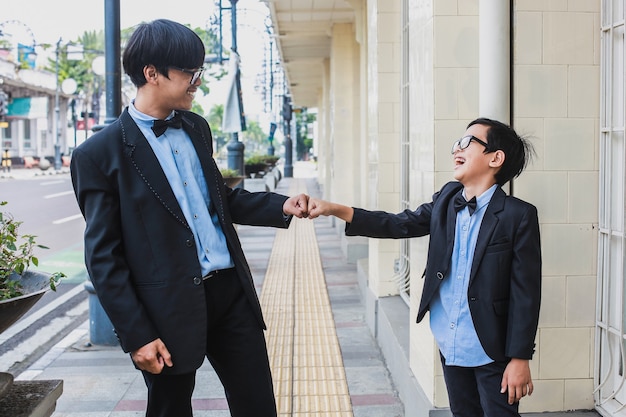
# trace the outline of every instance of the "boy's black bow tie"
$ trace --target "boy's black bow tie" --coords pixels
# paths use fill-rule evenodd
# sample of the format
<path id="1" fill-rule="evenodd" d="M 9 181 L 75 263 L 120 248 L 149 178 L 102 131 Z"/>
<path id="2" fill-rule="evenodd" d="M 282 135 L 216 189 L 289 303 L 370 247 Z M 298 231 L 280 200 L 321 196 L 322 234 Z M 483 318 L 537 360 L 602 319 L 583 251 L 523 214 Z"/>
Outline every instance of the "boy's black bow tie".
<path id="1" fill-rule="evenodd" d="M 182 128 L 182 117 L 180 113 L 176 112 L 174 116 L 170 119 L 166 120 L 159 119 L 154 121 L 152 128 L 153 131 L 157 137 L 161 136 L 167 129 L 168 127 L 177 128 Z"/>
<path id="2" fill-rule="evenodd" d="M 458 212 L 464 208 L 467 207 L 471 216 L 476 209 L 477 205 L 476 197 L 475 196 L 468 201 L 465 199 L 461 193 L 456 195 L 454 202 L 454 207 L 456 212 Z"/>

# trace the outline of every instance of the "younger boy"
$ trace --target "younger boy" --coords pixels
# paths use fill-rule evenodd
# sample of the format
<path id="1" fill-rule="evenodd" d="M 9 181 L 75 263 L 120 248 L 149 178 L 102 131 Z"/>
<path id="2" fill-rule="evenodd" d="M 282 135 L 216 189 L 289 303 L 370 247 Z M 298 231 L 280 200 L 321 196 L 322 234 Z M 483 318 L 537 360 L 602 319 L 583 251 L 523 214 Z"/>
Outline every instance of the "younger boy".
<path id="1" fill-rule="evenodd" d="M 491 417 L 518 416 L 519 400 L 533 391 L 529 362 L 534 352 L 534 343 L 538 322 L 541 292 L 541 256 L 539 226 L 536 207 L 506 194 L 500 187 L 523 172 L 532 151 L 530 144 L 507 125 L 491 119 L 481 118 L 470 122 L 464 136 L 453 144 L 454 177 L 457 181 L 446 183 L 433 197 L 433 202 L 423 204 L 414 211 L 406 210 L 398 214 L 360 209 L 316 199 L 309 199 L 309 218 L 331 214 L 346 221 L 346 235 L 358 235 L 376 238 L 406 238 L 430 235 L 428 254 L 423 292 L 417 318 L 419 323 L 430 310 L 430 325 L 439 348 L 452 414 L 458 417 Z"/>

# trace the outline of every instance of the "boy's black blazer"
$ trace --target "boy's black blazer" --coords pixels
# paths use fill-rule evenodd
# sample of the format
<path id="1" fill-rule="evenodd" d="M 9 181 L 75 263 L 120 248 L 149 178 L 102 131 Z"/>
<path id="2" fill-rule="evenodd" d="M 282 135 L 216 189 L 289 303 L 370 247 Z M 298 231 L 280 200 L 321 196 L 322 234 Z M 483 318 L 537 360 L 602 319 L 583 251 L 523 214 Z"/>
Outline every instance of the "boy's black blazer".
<path id="1" fill-rule="evenodd" d="M 72 179 L 79 206 L 86 220 L 85 239 L 85 260 L 88 272 L 102 305 L 114 326 L 124 351 L 130 352 L 158 338 L 162 339 L 172 355 L 174 367 L 165 369 L 164 373 L 188 373 L 200 367 L 205 358 L 207 334 L 207 316 L 204 286 L 193 235 L 155 154 L 126 109 L 119 118 L 75 149 L 72 156 L 71 169 Z M 282 207 L 287 197 L 271 193 L 250 193 L 242 189 L 227 188 L 213 158 L 211 133 L 207 123 L 201 116 L 183 110 L 183 127 L 192 141 L 204 172 L 212 204 L 210 210 L 217 214 L 244 291 L 258 319 L 260 328 L 264 324 L 252 277 L 233 223 L 287 228 L 289 223 L 283 215 Z"/>
<path id="2" fill-rule="evenodd" d="M 480 228 L 471 271 L 467 297 L 471 314 L 479 339 L 485 351 L 492 359 L 500 361 L 512 358 L 531 359 L 534 352 L 534 341 L 538 324 L 541 293 L 541 257 L 539 224 L 536 207 L 515 197 L 509 196 L 498 186 L 488 206 Z M 352 223 L 346 225 L 346 234 L 366 236 L 376 238 L 406 238 L 430 235 L 427 263 L 424 275 L 425 280 L 416 322 L 421 321 L 428 310 L 432 299 L 449 270 L 454 241 L 456 213 L 451 202 L 456 194 L 461 192 L 463 186 L 457 182 L 449 182 L 433 196 L 433 201 L 419 206 L 416 211 L 406 210 L 397 214 L 355 208 Z"/>

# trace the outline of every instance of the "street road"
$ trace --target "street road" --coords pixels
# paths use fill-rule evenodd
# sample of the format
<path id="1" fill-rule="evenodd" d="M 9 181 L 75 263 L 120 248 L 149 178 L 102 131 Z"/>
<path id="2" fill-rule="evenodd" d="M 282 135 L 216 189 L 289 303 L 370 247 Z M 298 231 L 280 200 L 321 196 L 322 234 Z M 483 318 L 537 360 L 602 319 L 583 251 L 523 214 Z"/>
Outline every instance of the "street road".
<path id="1" fill-rule="evenodd" d="M 35 235 L 37 243 L 48 247 L 49 249 L 35 248 L 35 254 L 39 259 L 39 266 L 30 268 L 50 272 L 62 272 L 67 275 L 56 292 L 50 291 L 19 321 L 0 335 L 0 371 L 10 371 L 16 375 L 45 353 L 47 349 L 88 318 L 87 293 L 83 286 L 87 277 L 84 265 L 83 239 L 84 223 L 74 196 L 69 174 L 29 176 L 15 174 L 15 178 L 0 178 L 0 201 L 8 201 L 7 205 L 0 207 L 0 211 L 11 214 L 16 220 L 23 222 L 18 233 Z"/>

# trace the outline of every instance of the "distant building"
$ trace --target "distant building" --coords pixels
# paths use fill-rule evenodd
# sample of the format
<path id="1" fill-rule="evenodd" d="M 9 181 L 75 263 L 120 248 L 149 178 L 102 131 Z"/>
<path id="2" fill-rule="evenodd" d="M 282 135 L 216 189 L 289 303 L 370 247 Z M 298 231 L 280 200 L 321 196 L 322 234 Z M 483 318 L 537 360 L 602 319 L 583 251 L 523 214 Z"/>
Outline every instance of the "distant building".
<path id="1" fill-rule="evenodd" d="M 56 92 L 56 81 L 55 74 L 48 71 L 32 69 L 20 69 L 20 65 L 12 60 L 10 56 L 0 56 L 0 88 L 9 98 L 7 108 L 8 112 L 3 121 L 8 122 L 8 127 L 0 128 L 0 142 L 2 150 L 9 149 L 11 156 L 15 158 L 32 157 L 42 158 L 44 157 L 53 158 L 55 152 L 54 147 L 57 133 L 55 108 Z M 59 143 L 61 152 L 68 155 L 74 139 L 68 141 L 68 128 L 69 104 L 72 97 L 59 91 Z"/>

